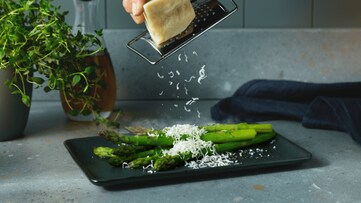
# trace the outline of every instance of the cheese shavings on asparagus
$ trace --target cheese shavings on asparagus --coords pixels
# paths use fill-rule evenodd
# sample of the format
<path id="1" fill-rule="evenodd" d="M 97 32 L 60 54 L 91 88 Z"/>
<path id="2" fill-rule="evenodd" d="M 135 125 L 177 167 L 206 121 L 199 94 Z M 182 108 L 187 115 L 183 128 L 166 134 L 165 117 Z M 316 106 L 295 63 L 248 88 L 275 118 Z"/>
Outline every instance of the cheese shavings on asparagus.
<path id="1" fill-rule="evenodd" d="M 201 139 L 201 135 L 205 134 L 206 132 L 204 128 L 200 128 L 194 125 L 185 124 L 181 125 L 176 125 L 169 127 L 164 128 L 163 131 L 165 135 L 174 139 L 173 147 L 168 150 L 163 150 L 163 154 L 174 156 L 172 155 L 179 155 L 190 152 L 194 158 L 204 155 L 202 152 L 207 149 L 215 152 L 213 144 L 211 141 L 205 141 Z M 181 139 L 183 135 L 189 136 L 184 140 Z"/>

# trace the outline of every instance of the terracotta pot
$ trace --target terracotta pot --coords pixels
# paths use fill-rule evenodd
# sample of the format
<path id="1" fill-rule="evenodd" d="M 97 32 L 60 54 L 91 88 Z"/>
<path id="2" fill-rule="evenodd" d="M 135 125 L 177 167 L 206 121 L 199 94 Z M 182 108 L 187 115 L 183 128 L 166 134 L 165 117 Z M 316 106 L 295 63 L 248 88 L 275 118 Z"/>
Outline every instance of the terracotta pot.
<path id="1" fill-rule="evenodd" d="M 10 88 L 3 83 L 11 78 L 14 73 L 12 68 L 8 68 L 0 70 L 0 141 L 12 140 L 18 138 L 22 136 L 27 123 L 30 108 L 23 104 L 21 100 L 21 96 L 17 94 L 15 95 L 11 94 Z M 27 93 L 31 98 L 32 92 L 32 84 L 26 84 L 26 89 Z"/>

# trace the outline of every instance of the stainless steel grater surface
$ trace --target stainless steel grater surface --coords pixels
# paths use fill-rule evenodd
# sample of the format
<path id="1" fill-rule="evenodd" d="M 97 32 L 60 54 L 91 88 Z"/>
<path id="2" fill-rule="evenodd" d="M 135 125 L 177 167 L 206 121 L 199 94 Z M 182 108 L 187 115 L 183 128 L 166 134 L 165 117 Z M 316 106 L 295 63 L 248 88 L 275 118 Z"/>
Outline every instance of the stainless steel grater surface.
<path id="1" fill-rule="evenodd" d="M 236 11 L 238 7 L 234 0 L 219 0 L 221 1 L 213 0 L 193 0 L 192 4 L 196 14 L 195 18 L 185 31 L 163 43 L 157 47 L 152 40 L 150 35 L 148 31 L 145 31 L 130 41 L 127 45 L 128 48 L 140 56 L 147 61 L 152 64 L 156 64 L 161 61 L 170 56 L 182 48 L 207 31 L 228 17 Z"/>

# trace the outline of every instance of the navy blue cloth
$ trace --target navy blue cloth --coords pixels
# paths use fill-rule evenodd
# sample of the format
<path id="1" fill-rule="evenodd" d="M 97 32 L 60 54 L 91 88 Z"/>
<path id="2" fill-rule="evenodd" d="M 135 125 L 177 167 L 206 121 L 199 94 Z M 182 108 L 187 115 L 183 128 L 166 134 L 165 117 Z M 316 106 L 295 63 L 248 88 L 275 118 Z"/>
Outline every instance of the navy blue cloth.
<path id="1" fill-rule="evenodd" d="M 361 82 L 337 83 L 310 83 L 281 80 L 252 80 L 243 85 L 230 97 L 221 100 L 211 108 L 211 115 L 213 120 L 220 121 L 235 117 L 237 121 L 244 122 L 255 122 L 271 120 L 290 120 L 302 122 L 304 127 L 342 131 L 350 134 L 355 141 L 361 144 Z"/>

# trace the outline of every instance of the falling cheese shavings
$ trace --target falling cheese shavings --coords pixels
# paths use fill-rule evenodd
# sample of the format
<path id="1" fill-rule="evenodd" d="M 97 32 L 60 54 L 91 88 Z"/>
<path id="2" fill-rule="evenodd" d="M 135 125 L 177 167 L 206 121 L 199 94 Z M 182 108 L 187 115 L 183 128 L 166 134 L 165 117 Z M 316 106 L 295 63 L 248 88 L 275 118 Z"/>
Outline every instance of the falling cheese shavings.
<path id="1" fill-rule="evenodd" d="M 180 73 L 178 70 L 177 71 L 176 69 L 176 73 L 179 77 Z"/>
<path id="2" fill-rule="evenodd" d="M 185 94 L 188 95 L 188 91 L 189 91 L 185 85 L 184 86 Z"/>
<path id="3" fill-rule="evenodd" d="M 201 80 L 203 80 L 207 77 L 205 73 L 205 65 L 203 65 L 200 70 L 199 73 L 198 83 L 201 84 Z"/>
<path id="4" fill-rule="evenodd" d="M 174 76 L 174 75 L 173 71 L 171 71 L 167 74 L 171 77 L 169 78 L 173 78 Z"/>
<path id="5" fill-rule="evenodd" d="M 179 54 L 178 57 L 178 61 L 181 61 L 181 54 Z"/>
<path id="6" fill-rule="evenodd" d="M 189 109 L 185 106 L 184 105 L 184 110 L 187 112 L 191 112 L 191 109 Z"/>
<path id="7" fill-rule="evenodd" d="M 188 81 L 186 78 L 184 81 L 189 83 L 189 81 L 190 83 L 192 79 L 195 79 L 195 76 L 191 76 Z"/>
<path id="8" fill-rule="evenodd" d="M 176 84 L 176 89 L 179 90 L 179 83 Z"/>
<path id="9" fill-rule="evenodd" d="M 188 62 L 188 57 L 184 51 L 185 62 Z"/>
<path id="10" fill-rule="evenodd" d="M 195 51 L 193 51 L 192 54 L 198 56 L 197 52 Z"/>
<path id="11" fill-rule="evenodd" d="M 158 77 L 161 79 L 165 78 L 163 77 L 165 76 L 161 75 L 157 72 Z"/>
<path id="12" fill-rule="evenodd" d="M 172 85 L 174 83 L 171 81 L 169 81 L 169 85 Z"/>
<path id="13" fill-rule="evenodd" d="M 178 108 L 178 104 L 174 104 L 174 107 Z"/>
<path id="14" fill-rule="evenodd" d="M 195 102 L 199 100 L 199 98 L 193 98 L 187 102 L 186 105 L 191 105 Z"/>
<path id="15" fill-rule="evenodd" d="M 199 110 L 197 108 L 197 115 L 199 119 L 201 116 L 201 114 Z"/>
<path id="16" fill-rule="evenodd" d="M 164 91 L 162 91 L 158 94 L 161 96 L 163 95 Z"/>

